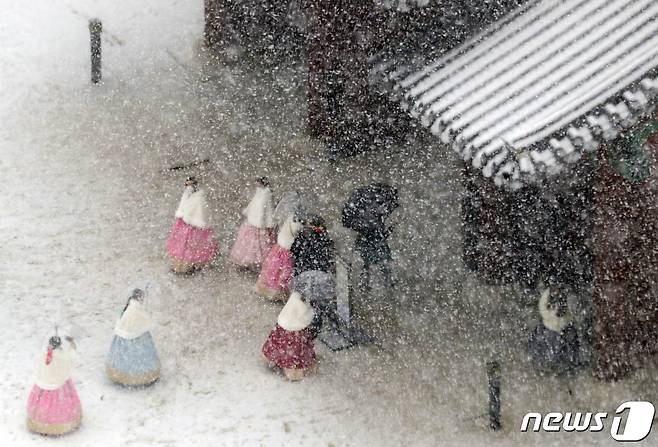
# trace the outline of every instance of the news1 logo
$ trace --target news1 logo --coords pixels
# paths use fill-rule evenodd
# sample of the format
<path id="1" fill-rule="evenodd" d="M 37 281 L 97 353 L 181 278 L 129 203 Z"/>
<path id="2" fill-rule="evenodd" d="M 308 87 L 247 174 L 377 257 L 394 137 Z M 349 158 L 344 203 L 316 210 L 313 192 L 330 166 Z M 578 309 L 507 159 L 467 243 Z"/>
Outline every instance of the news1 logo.
<path id="1" fill-rule="evenodd" d="M 546 432 L 558 432 L 562 430 L 566 432 L 600 432 L 607 426 L 608 414 L 604 412 L 594 413 L 567 413 L 551 412 L 544 416 L 540 413 L 528 413 L 524 416 L 521 426 L 521 432 L 527 432 L 530 427 L 534 433 L 542 430 Z M 610 434 L 614 440 L 622 442 L 638 442 L 643 440 L 650 434 L 655 414 L 655 407 L 651 402 L 641 401 L 627 401 L 618 406 L 612 419 Z"/>

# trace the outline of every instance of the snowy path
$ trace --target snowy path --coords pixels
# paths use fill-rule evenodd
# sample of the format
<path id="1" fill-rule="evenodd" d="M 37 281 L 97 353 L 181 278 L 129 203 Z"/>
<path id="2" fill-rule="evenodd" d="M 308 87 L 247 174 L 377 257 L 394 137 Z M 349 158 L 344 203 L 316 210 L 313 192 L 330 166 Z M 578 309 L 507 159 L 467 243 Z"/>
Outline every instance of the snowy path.
<path id="1" fill-rule="evenodd" d="M 561 444 L 564 438 L 517 434 L 519 420 L 526 411 L 610 409 L 627 397 L 658 398 L 655 379 L 642 369 L 634 381 L 605 386 L 585 376 L 576 379 L 572 398 L 557 380 L 532 378 L 522 357 L 524 327 L 512 327 L 521 311 L 531 324 L 531 312 L 516 305 L 499 306 L 500 290 L 479 286 L 459 268 L 458 207 L 459 181 L 450 175 L 450 162 L 421 149 L 411 158 L 402 153 L 369 154 L 335 166 L 320 161 L 317 148 L 303 134 L 303 110 L 298 107 L 304 76 L 285 66 L 260 78 L 244 68 L 214 66 L 196 53 L 201 32 L 202 2 L 162 0 L 108 2 L 73 0 L 63 2 L 0 0 L 0 173 L 0 291 L 5 310 L 0 316 L 0 343 L 4 361 L 0 376 L 0 445 L 16 447 L 49 445 L 214 446 L 379 446 Z M 265 171 L 281 191 L 294 184 L 319 195 L 319 204 L 332 224 L 331 233 L 341 240 L 348 235 L 336 226 L 338 205 L 359 182 L 396 177 L 404 188 L 395 251 L 405 294 L 396 298 L 400 326 L 412 331 L 382 352 L 365 346 L 335 354 L 319 345 L 319 373 L 301 383 L 288 383 L 259 363 L 259 350 L 280 308 L 257 299 L 252 292 L 253 278 L 237 275 L 223 258 L 214 269 L 194 278 L 176 278 L 169 273 L 163 245 L 186 172 L 166 172 L 167 167 L 196 157 L 213 160 L 196 171 L 208 185 L 224 256 L 239 223 L 238 211 L 246 199 L 245 180 Z M 24 429 L 25 403 L 32 381 L 34 356 L 56 323 L 77 337 L 83 362 L 74 375 L 85 413 L 82 429 L 66 438 L 45 440 Z M 103 359 L 128 287 L 146 278 L 157 283 L 162 293 L 151 305 L 157 325 L 154 333 L 163 361 L 163 380 L 150 389 L 128 391 L 111 385 L 103 375 Z M 486 401 L 482 363 L 493 350 L 518 365 L 509 369 L 503 407 L 505 430 L 492 436 L 476 416 L 484 413 Z M 104 86 L 89 87 L 86 19 L 95 15 L 104 19 Z M 600 445 L 603 439 L 582 437 L 582 445 Z"/>

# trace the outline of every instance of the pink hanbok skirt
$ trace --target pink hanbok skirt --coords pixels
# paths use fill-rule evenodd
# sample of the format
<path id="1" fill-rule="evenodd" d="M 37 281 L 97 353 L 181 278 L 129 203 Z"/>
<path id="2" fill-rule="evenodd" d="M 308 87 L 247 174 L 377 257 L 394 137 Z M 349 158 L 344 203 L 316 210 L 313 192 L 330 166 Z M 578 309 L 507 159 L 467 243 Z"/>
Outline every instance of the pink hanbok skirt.
<path id="1" fill-rule="evenodd" d="M 241 226 L 239 230 L 237 239 L 230 252 L 230 259 L 237 265 L 244 267 L 256 267 L 262 264 L 275 241 L 273 229 L 268 228 L 260 229 L 245 222 Z"/>
<path id="2" fill-rule="evenodd" d="M 182 218 L 177 218 L 170 233 L 167 243 L 167 249 L 170 256 L 176 260 L 191 263 L 200 264 L 207 263 L 213 260 L 216 255 L 218 249 L 218 245 L 214 238 L 214 231 L 210 228 L 198 228 L 184 222 Z"/>
<path id="3" fill-rule="evenodd" d="M 314 363 L 316 358 L 313 339 L 310 329 L 306 328 L 300 331 L 287 331 L 277 324 L 275 328 L 270 334 L 261 351 L 267 359 L 279 367 L 285 369 L 309 369 Z"/>
<path id="4" fill-rule="evenodd" d="M 290 291 L 294 262 L 291 252 L 276 243 L 271 249 L 265 260 L 256 284 L 256 291 L 260 294 L 267 297 L 284 296 Z"/>
<path id="5" fill-rule="evenodd" d="M 34 385 L 29 396 L 27 405 L 28 421 L 28 426 L 31 430 L 39 433 L 56 435 L 65 433 L 73 430 L 79 425 L 82 415 L 81 404 L 73 382 L 70 378 L 59 388 L 55 390 L 45 390 L 36 385 Z"/>

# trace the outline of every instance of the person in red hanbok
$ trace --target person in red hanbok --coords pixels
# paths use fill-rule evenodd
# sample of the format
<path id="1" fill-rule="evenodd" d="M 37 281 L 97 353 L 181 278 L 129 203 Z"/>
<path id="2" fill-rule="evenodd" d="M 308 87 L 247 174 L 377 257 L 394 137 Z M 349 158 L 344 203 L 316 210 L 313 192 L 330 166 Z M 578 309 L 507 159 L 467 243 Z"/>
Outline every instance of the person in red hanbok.
<path id="1" fill-rule="evenodd" d="M 316 316 L 312 306 L 304 298 L 299 292 L 293 291 L 278 317 L 277 323 L 262 348 L 262 353 L 267 361 L 269 366 L 281 368 L 288 379 L 292 381 L 301 380 L 308 371 L 314 366 L 316 358 L 314 340 L 320 330 L 321 321 Z"/>

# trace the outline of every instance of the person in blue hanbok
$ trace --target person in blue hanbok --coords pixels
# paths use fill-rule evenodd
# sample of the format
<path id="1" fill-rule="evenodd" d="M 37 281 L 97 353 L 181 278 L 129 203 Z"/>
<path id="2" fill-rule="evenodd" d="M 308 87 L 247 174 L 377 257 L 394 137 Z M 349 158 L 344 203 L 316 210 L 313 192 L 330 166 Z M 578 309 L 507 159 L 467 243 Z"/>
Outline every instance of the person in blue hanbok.
<path id="1" fill-rule="evenodd" d="M 134 289 L 114 330 L 114 337 L 106 361 L 106 371 L 109 378 L 114 382 L 127 386 L 139 386 L 148 385 L 160 379 L 160 360 L 150 331 L 152 324 L 151 320 L 144 307 L 144 292 L 140 289 Z"/>
<path id="2" fill-rule="evenodd" d="M 542 293 L 539 302 L 539 311 L 542 322 L 535 327 L 528 340 L 528 351 L 534 365 L 540 372 L 561 374 L 570 372 L 579 367 L 582 363 L 579 338 L 575 327 L 569 320 L 566 300 L 561 298 L 557 293 L 552 294 L 550 288 L 546 288 Z"/>

